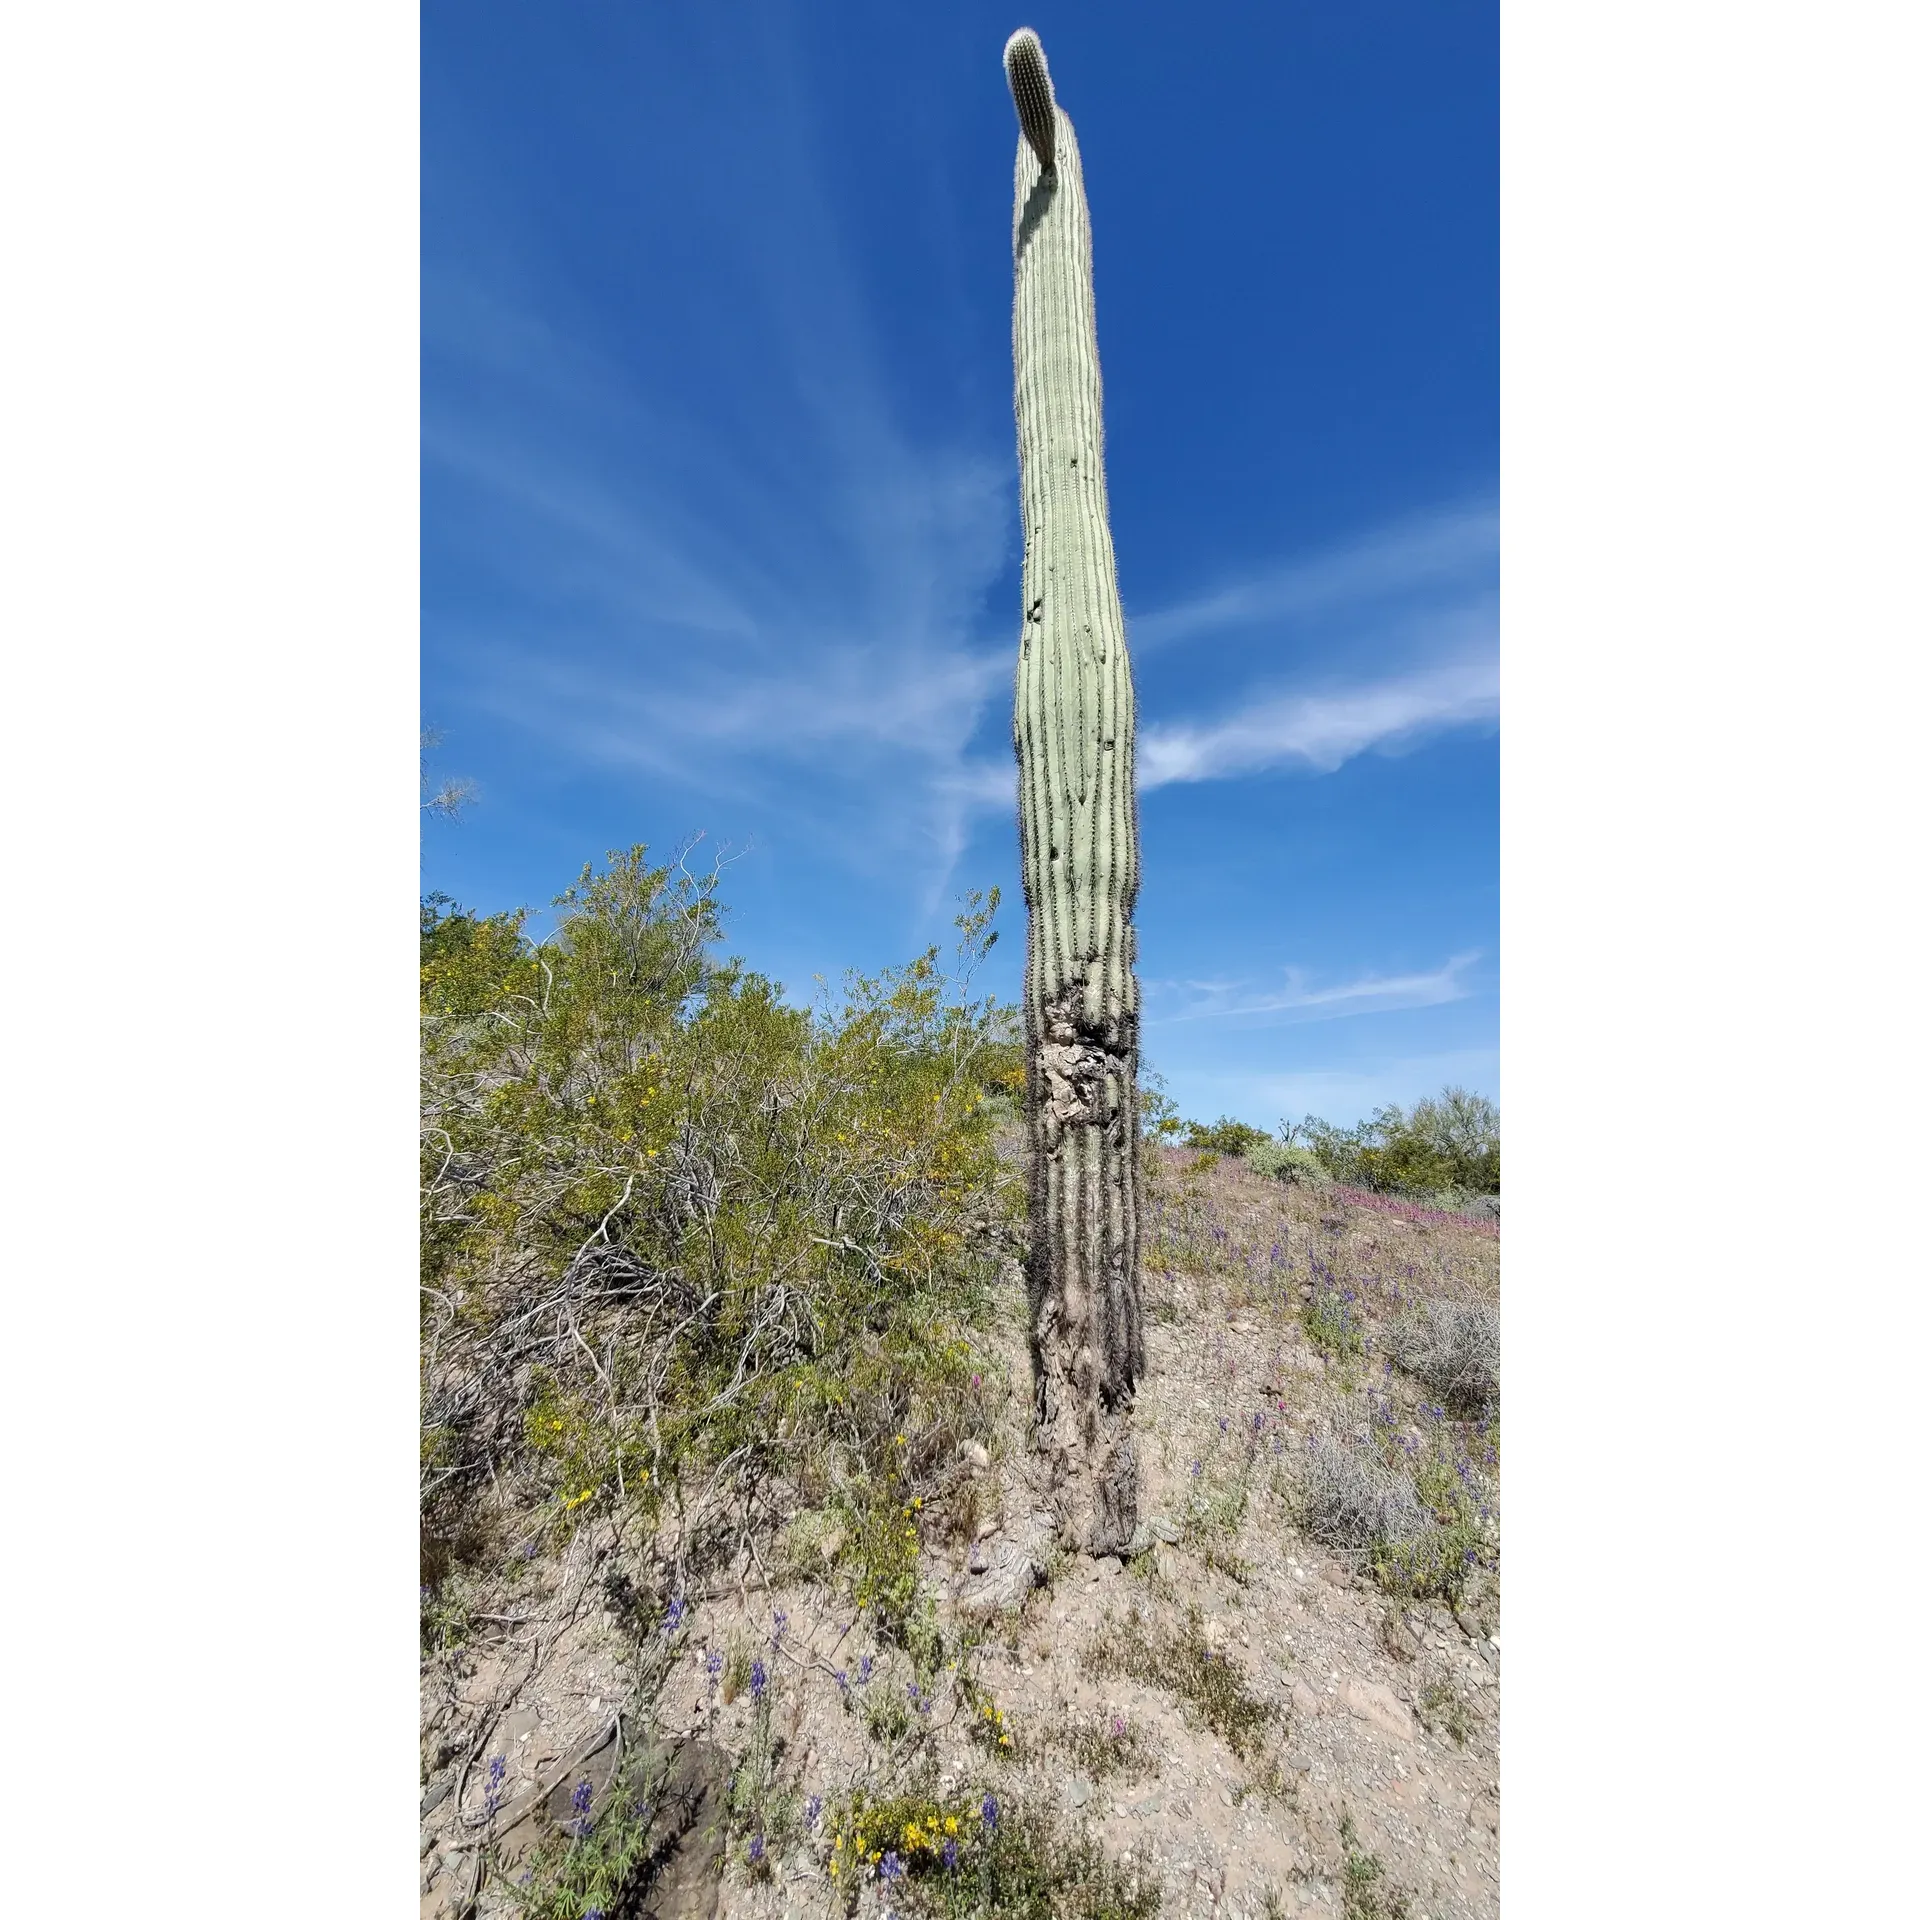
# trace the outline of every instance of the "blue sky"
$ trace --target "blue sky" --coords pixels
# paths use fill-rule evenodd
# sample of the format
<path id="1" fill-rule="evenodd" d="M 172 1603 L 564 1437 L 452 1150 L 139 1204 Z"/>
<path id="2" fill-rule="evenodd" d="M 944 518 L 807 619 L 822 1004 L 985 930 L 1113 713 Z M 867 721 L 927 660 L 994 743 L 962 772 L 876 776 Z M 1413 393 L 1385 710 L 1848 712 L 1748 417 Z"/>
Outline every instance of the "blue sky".
<path id="1" fill-rule="evenodd" d="M 423 720 L 443 735 L 429 772 L 473 778 L 482 796 L 463 823 L 425 825 L 422 883 L 479 909 L 548 902 L 588 860 L 641 840 L 663 854 L 697 831 L 726 853 L 730 946 L 804 999 L 817 976 L 896 963 L 946 935 L 965 889 L 1000 885 L 1003 935 L 985 984 L 1017 999 L 1023 930 L 1009 737 L 1020 552 L 1010 369 L 1012 113 L 998 58 L 1013 27 L 1035 26 L 1080 139 L 1091 207 L 1114 538 L 1140 705 L 1144 1052 L 1187 1114 L 1348 1119 L 1455 1081 L 1498 1095 L 1497 11 L 1492 4 L 1186 5 L 1046 4 L 1038 12 L 797 0 L 554 9 L 431 0 L 423 12 Z"/>

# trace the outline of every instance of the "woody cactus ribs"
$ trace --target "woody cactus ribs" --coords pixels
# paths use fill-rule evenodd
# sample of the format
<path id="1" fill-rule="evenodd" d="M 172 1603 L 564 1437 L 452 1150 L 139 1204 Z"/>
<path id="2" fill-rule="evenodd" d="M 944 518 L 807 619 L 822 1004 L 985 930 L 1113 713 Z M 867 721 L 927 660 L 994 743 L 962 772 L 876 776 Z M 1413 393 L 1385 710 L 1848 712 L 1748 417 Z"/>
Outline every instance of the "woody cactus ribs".
<path id="1" fill-rule="evenodd" d="M 1020 123 L 1014 190 L 1014 392 L 1026 547 L 1014 721 L 1028 942 L 1025 1001 L 1037 1439 L 1065 1545 L 1098 1555 L 1120 1549 L 1137 1524 L 1137 1474 L 1127 1415 L 1145 1363 L 1138 1267 L 1139 1120 L 1136 1075 L 1139 1011 L 1132 918 L 1138 889 L 1134 699 L 1109 527 L 1087 206 L 1074 128 L 1057 103 L 1038 36 L 1024 27 L 1007 42 L 1003 60 Z"/>

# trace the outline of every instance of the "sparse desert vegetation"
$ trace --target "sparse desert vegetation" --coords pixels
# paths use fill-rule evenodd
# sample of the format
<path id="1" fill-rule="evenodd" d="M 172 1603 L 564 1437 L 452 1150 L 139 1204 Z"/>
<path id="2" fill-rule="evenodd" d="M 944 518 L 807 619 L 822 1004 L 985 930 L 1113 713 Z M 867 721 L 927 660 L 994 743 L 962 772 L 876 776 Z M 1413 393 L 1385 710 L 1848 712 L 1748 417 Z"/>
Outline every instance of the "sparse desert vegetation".
<path id="1" fill-rule="evenodd" d="M 1164 1100 L 1147 1112 L 1142 1221 L 1148 1368 L 1135 1405 L 1141 1524 L 1122 1552 L 1100 1560 L 1048 1550 L 1032 1460 L 1018 1027 L 969 985 L 996 903 L 970 901 L 954 944 L 802 1009 L 721 950 L 717 879 L 633 851 L 585 874 L 562 899 L 558 935 L 535 947 L 520 915 L 477 918 L 439 900 L 422 910 L 422 1912 L 569 1920 L 650 1914 L 1492 1915 L 1496 1907 L 1499 1419 L 1497 1214 L 1432 1205 L 1435 1193 L 1265 1171 L 1255 1142 L 1218 1130 L 1184 1147 Z"/>

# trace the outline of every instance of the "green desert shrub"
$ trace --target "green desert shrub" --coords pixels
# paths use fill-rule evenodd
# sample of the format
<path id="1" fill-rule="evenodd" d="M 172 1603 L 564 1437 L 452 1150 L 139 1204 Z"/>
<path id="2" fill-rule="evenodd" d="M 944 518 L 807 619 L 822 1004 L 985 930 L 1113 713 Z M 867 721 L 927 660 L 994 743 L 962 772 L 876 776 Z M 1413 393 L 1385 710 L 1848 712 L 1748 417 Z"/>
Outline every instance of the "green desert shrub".
<path id="1" fill-rule="evenodd" d="M 1327 1182 L 1328 1175 L 1325 1167 L 1310 1148 L 1297 1144 L 1283 1143 L 1264 1137 L 1248 1149 L 1245 1156 L 1248 1167 L 1255 1172 L 1289 1185 L 1317 1185 Z"/>
<path id="2" fill-rule="evenodd" d="M 1353 1128 L 1343 1129 L 1310 1115 L 1297 1131 L 1334 1179 L 1375 1191 L 1417 1196 L 1498 1194 L 1499 1188 L 1499 1112 L 1486 1097 L 1450 1086 L 1437 1097 L 1422 1098 L 1408 1113 L 1389 1105 Z"/>
<path id="3" fill-rule="evenodd" d="M 1187 1147 L 1231 1157 L 1244 1158 L 1256 1146 L 1269 1140 L 1268 1135 L 1247 1123 L 1235 1119 L 1223 1118 L 1213 1123 L 1186 1122 L 1183 1129 L 1182 1142 Z"/>
<path id="4" fill-rule="evenodd" d="M 640 847 L 581 877 L 560 899 L 557 933 L 536 946 L 518 914 L 482 918 L 435 900 L 422 913 L 422 1096 L 423 1514 L 429 1535 L 451 1536 L 462 1507 L 496 1485 L 564 1527 L 609 1504 L 676 1521 L 681 1555 L 694 1551 L 702 1525 L 739 1537 L 730 1502 L 749 1486 L 771 1522 L 804 1505 L 885 1518 L 863 1571 L 882 1612 L 900 1621 L 914 1611 L 898 1570 L 916 1530 L 902 1512 L 935 1487 L 940 1464 L 982 1424 L 973 1336 L 985 1319 L 997 1260 L 985 1233 L 1020 1198 L 993 1147 L 987 1076 L 1007 1070 L 1007 1010 L 968 995 L 998 896 L 973 896 L 961 918 L 958 969 L 944 973 L 936 950 L 804 1008 L 740 963 L 716 958 L 721 913 L 711 880 L 648 864 Z"/>

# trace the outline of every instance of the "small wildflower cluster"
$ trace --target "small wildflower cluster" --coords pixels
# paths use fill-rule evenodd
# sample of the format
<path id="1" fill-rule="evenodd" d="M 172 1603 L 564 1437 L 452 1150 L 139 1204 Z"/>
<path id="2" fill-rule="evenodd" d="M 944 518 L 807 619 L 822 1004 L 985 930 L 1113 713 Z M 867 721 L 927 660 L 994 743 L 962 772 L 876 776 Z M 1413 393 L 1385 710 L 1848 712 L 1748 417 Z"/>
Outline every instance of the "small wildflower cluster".
<path id="1" fill-rule="evenodd" d="M 956 1869 L 967 1847 L 996 1829 L 999 1817 L 998 1802 L 989 1793 L 977 1809 L 970 1804 L 947 1804 L 917 1795 L 871 1802 L 858 1794 L 829 1817 L 824 1837 L 827 1844 L 829 1877 L 841 1885 L 866 1877 L 892 1883 L 915 1873 Z"/>
<path id="2" fill-rule="evenodd" d="M 570 1797 L 570 1815 L 538 1842 L 512 1893 L 521 1920 L 587 1920 L 617 1909 L 653 1851 L 652 1816 L 654 1798 L 640 1757 L 630 1753 L 601 1787 L 585 1779 L 576 1782 Z"/>
<path id="3" fill-rule="evenodd" d="M 977 1743 L 996 1751 L 1009 1751 L 1014 1747 L 1013 1731 L 1002 1709 L 989 1697 L 981 1695 L 973 1698 L 976 1717 L 968 1728 L 971 1736 Z"/>
<path id="4" fill-rule="evenodd" d="M 579 1839 L 585 1839 L 592 1831 L 591 1807 L 593 1795 L 593 1790 L 589 1781 L 583 1780 L 576 1785 L 571 1801 L 574 1818 L 568 1829 Z"/>

